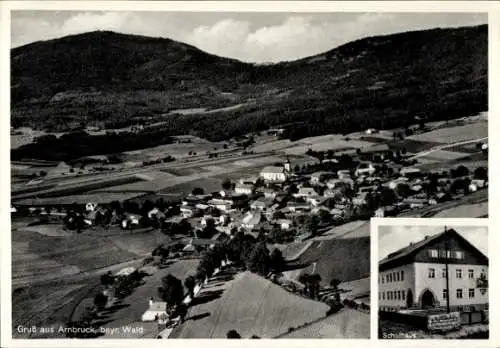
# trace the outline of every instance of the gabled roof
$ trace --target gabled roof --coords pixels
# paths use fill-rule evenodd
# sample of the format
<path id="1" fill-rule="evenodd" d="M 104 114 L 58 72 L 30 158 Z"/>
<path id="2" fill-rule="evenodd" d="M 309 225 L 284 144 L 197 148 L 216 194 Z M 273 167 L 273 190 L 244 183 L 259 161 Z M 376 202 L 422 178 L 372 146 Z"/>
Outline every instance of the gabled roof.
<path id="1" fill-rule="evenodd" d="M 272 166 L 268 166 L 264 168 L 263 168 L 261 172 L 262 173 L 284 173 L 284 167 Z"/>
<path id="2" fill-rule="evenodd" d="M 488 257 L 485 255 L 468 241 L 453 229 L 448 229 L 446 231 L 427 237 L 420 241 L 415 243 L 411 243 L 407 246 L 389 254 L 386 258 L 382 259 L 379 263 L 379 270 L 384 270 L 399 266 L 411 262 L 411 259 L 421 250 L 425 247 L 445 237 L 458 239 L 466 244 L 466 245 L 477 253 L 487 261 Z"/>

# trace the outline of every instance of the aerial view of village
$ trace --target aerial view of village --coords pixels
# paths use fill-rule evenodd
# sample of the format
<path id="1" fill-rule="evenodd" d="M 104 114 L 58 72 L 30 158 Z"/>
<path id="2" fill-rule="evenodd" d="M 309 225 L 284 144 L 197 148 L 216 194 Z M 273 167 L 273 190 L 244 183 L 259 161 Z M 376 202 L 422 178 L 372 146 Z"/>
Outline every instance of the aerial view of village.
<path id="1" fill-rule="evenodd" d="M 418 226 L 414 225 L 378 226 L 379 250 L 378 300 L 379 304 L 379 339 L 423 339 L 436 338 L 461 339 L 465 338 L 486 339 L 489 335 L 488 238 L 487 219 L 480 219 L 482 225 L 470 226 L 465 225 L 451 226 Z M 443 224 L 450 221 L 445 219 L 439 219 Z"/>
<path id="2" fill-rule="evenodd" d="M 488 218 L 488 30 L 486 14 L 301 13 L 142 13 L 47 11 L 13 11 L 11 62 L 11 155 L 12 338 L 366 338 L 370 338 L 370 295 L 370 260 L 370 221 L 371 217 L 460 218 Z M 366 31 L 345 38 L 329 37 L 336 25 L 341 33 L 362 23 Z M 45 36 L 43 23 L 52 23 Z M 276 34 L 278 41 L 265 41 Z"/>

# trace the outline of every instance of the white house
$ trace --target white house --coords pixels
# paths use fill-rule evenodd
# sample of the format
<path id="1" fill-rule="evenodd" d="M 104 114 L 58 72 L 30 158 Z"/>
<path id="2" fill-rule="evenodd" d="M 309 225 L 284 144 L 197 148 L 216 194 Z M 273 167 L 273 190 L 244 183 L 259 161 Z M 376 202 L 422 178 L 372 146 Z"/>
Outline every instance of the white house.
<path id="1" fill-rule="evenodd" d="M 88 202 L 87 204 L 86 202 L 85 208 L 87 212 L 93 211 L 97 209 L 98 204 L 93 202 Z"/>
<path id="2" fill-rule="evenodd" d="M 235 188 L 234 190 L 236 194 L 241 195 L 248 195 L 252 194 L 253 190 L 253 186 L 248 184 L 236 184 Z"/>
<path id="3" fill-rule="evenodd" d="M 260 175 L 263 179 L 267 181 L 278 182 L 282 182 L 286 181 L 287 177 L 284 167 L 272 166 L 268 166 L 263 169 L 260 173 Z"/>
<path id="4" fill-rule="evenodd" d="M 369 176 L 373 175 L 376 171 L 377 170 L 374 164 L 370 162 L 363 162 L 359 164 L 355 171 L 355 176 Z"/>
<path id="5" fill-rule="evenodd" d="M 216 208 L 222 211 L 227 211 L 231 210 L 232 207 L 234 202 L 230 199 L 216 199 L 216 198 L 207 202 L 208 205 Z"/>
<path id="6" fill-rule="evenodd" d="M 454 230 L 449 229 L 407 246 L 390 254 L 379 262 L 379 271 L 378 284 L 379 310 L 384 311 L 396 311 L 404 309 L 441 308 L 449 306 L 451 310 L 455 311 L 484 309 L 488 307 L 488 290 L 487 286 L 488 270 L 488 258 L 468 241 Z"/>
<path id="7" fill-rule="evenodd" d="M 284 230 L 289 230 L 293 225 L 293 221 L 288 219 L 280 219 L 277 221 L 280 226 L 281 229 Z"/>
<path id="8" fill-rule="evenodd" d="M 260 212 L 250 212 L 242 219 L 241 226 L 241 227 L 247 229 L 251 230 L 261 222 L 262 216 Z"/>
<path id="9" fill-rule="evenodd" d="M 309 197 L 313 197 L 318 196 L 318 193 L 313 189 L 315 188 L 305 187 L 301 187 L 297 193 L 293 194 L 294 197 L 302 197 L 304 198 Z"/>
<path id="10" fill-rule="evenodd" d="M 162 316 L 168 316 L 166 309 L 166 302 L 162 302 L 162 301 L 157 302 L 155 301 L 151 298 L 149 301 L 149 307 L 147 311 L 142 315 L 141 320 L 144 322 L 152 321 L 156 321 Z"/>

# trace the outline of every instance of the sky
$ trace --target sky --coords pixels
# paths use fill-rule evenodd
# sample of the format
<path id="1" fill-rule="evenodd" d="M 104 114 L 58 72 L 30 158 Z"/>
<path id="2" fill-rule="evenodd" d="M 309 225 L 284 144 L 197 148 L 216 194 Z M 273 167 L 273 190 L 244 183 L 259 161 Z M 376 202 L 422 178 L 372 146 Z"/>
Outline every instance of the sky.
<path id="1" fill-rule="evenodd" d="M 487 14 L 473 13 L 372 13 L 351 12 L 309 13 L 277 12 L 262 13 L 198 12 L 108 12 L 46 11 L 11 11 L 11 48 L 37 41 L 50 39 L 97 30 L 109 30 L 122 33 L 168 38 L 193 45 L 207 52 L 221 56 L 238 59 L 247 62 L 264 63 L 298 59 L 327 51 L 345 43 L 364 37 L 440 27 L 454 27 L 487 24 Z"/>
<path id="2" fill-rule="evenodd" d="M 431 236 L 440 233 L 444 231 L 444 226 L 379 226 L 378 234 L 379 234 L 378 248 L 379 254 L 378 256 L 380 261 L 390 253 L 409 245 L 410 242 L 420 242 L 426 235 Z M 453 228 L 473 245 L 487 256 L 488 254 L 488 228 L 481 226 L 455 226 L 451 224 L 446 226 L 449 229 Z"/>

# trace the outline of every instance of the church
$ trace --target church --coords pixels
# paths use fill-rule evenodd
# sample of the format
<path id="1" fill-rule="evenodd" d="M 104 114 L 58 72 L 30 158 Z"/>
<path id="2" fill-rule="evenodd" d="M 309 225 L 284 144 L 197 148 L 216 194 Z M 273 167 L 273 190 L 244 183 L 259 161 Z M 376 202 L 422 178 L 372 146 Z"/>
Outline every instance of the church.
<path id="1" fill-rule="evenodd" d="M 407 246 L 390 254 L 379 262 L 378 287 L 379 311 L 398 311 L 410 309 L 447 309 L 453 311 L 476 311 L 488 308 L 488 257 L 480 251 L 453 229 L 445 229 L 445 231 L 432 236 L 428 236 L 416 243 L 411 243 Z"/>

